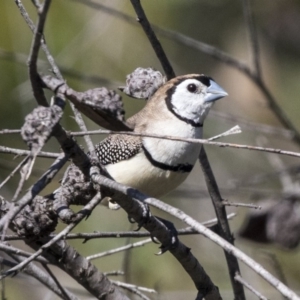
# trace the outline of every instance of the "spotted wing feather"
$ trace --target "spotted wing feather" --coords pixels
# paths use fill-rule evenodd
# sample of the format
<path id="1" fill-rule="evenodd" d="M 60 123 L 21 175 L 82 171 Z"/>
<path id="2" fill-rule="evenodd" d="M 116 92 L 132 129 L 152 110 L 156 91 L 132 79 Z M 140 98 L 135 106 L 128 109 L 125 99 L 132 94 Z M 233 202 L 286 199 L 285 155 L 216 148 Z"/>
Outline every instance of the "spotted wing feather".
<path id="1" fill-rule="evenodd" d="M 97 155 L 102 165 L 114 164 L 120 161 L 129 159 L 141 151 L 142 145 L 140 139 L 136 137 L 123 135 L 111 135 L 95 146 L 96 155 Z"/>

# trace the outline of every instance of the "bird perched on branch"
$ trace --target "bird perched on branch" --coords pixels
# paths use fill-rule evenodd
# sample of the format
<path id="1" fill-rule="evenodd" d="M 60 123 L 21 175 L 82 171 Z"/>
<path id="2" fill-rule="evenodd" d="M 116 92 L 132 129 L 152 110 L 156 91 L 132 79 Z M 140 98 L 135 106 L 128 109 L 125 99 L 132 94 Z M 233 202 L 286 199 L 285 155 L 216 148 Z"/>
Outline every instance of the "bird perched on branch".
<path id="1" fill-rule="evenodd" d="M 200 153 L 201 145 L 181 141 L 116 134 L 108 137 L 96 146 L 96 153 L 100 161 L 106 168 L 109 174 L 118 182 L 137 189 L 146 194 L 155 197 L 163 195 L 171 191 L 183 182 L 191 171 Z M 134 132 L 144 134 L 155 134 L 185 138 L 202 138 L 202 131 L 203 123 L 214 101 L 228 95 L 213 79 L 204 75 L 192 74 L 177 77 L 164 84 L 152 95 L 143 109 L 127 120 L 134 128 Z"/>
<path id="2" fill-rule="evenodd" d="M 204 75 L 192 74 L 177 77 L 167 82 L 160 73 L 151 69 L 143 69 L 139 68 L 127 77 L 127 87 L 122 90 L 133 97 L 142 98 L 149 98 L 144 108 L 126 121 L 137 134 L 154 134 L 184 138 L 202 138 L 202 131 L 203 123 L 211 107 L 215 101 L 228 95 L 213 79 Z M 137 189 L 146 194 L 153 197 L 159 197 L 174 189 L 184 181 L 192 170 L 200 152 L 201 144 L 155 138 L 118 134 L 112 134 L 95 146 L 95 153 L 101 164 L 105 166 L 110 176 L 120 183 Z M 52 194 L 54 198 L 63 199 L 63 203 L 83 204 L 90 200 L 96 193 L 93 185 L 73 163 L 65 173 L 60 187 Z M 111 198 L 108 206 L 113 209 L 120 208 Z M 149 75 L 149 82 L 143 77 Z M 57 208 L 61 207 L 58 201 Z"/>

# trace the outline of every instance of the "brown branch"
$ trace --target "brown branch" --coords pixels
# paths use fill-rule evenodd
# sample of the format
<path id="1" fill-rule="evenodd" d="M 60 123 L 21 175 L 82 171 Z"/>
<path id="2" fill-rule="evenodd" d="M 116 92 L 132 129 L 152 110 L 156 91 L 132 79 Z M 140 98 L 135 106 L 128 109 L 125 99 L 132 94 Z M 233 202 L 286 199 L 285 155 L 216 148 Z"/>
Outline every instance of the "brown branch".
<path id="1" fill-rule="evenodd" d="M 227 219 L 225 207 L 222 202 L 222 198 L 220 194 L 219 189 L 210 165 L 203 146 L 200 152 L 199 159 L 200 163 L 205 179 L 206 183 L 215 211 L 216 215 L 218 219 L 218 234 L 226 240 L 233 245 L 233 237 L 230 230 L 229 224 Z M 244 290 L 242 285 L 234 279 L 235 274 L 240 272 L 239 265 L 236 257 L 225 251 L 224 250 L 229 272 L 232 286 L 234 291 L 235 299 L 246 299 L 245 296 Z"/>
<path id="2" fill-rule="evenodd" d="M 49 106 L 49 105 L 39 81 L 39 77 L 37 69 L 37 63 L 38 55 L 42 40 L 43 36 L 43 31 L 45 23 L 48 10 L 50 6 L 51 0 L 45 0 L 42 8 L 39 14 L 38 23 L 34 31 L 34 34 L 30 53 L 28 63 L 30 80 L 33 91 L 34 96 L 39 105 L 44 106 Z"/>
<path id="3" fill-rule="evenodd" d="M 141 25 L 147 37 L 150 42 L 152 47 L 156 54 L 156 55 L 160 62 L 165 72 L 166 76 L 169 80 L 176 76 L 171 65 L 162 47 L 160 42 L 156 36 L 149 22 L 140 2 L 140 0 L 130 0 L 132 5 L 134 8 L 137 15 L 137 19 L 138 21 Z"/>

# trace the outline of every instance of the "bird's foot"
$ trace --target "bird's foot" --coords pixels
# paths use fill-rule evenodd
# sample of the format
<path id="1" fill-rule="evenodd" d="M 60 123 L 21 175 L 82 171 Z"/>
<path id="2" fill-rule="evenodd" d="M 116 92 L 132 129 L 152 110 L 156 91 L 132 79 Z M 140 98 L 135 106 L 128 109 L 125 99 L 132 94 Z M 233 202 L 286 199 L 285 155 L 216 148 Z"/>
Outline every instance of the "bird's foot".
<path id="1" fill-rule="evenodd" d="M 136 230 L 135 228 L 135 231 L 139 231 L 143 226 L 144 224 L 148 222 L 150 217 L 151 217 L 151 213 L 148 205 L 144 203 L 141 203 L 141 208 L 142 206 L 143 210 L 141 218 L 137 221 L 130 216 L 128 214 L 128 219 L 130 223 L 137 223 L 138 226 Z"/>
<path id="2" fill-rule="evenodd" d="M 168 243 L 167 244 L 163 244 L 159 247 L 160 249 L 160 251 L 155 255 L 161 255 L 170 250 L 175 248 L 177 245 L 179 240 L 178 239 L 178 233 L 173 223 L 167 220 L 163 219 L 159 217 L 155 217 L 159 220 L 167 227 L 170 234 L 170 239 Z M 151 238 L 154 243 L 159 243 L 154 239 L 156 238 L 152 236 Z"/>

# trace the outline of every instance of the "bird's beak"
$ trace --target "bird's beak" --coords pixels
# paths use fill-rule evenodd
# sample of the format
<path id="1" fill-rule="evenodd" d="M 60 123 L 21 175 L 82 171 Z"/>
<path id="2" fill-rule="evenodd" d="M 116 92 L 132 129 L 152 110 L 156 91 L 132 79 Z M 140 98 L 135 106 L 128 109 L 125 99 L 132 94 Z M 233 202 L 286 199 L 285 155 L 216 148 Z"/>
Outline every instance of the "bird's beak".
<path id="1" fill-rule="evenodd" d="M 212 102 L 224 97 L 228 95 L 228 93 L 220 86 L 214 81 L 211 78 L 210 81 L 210 85 L 207 89 L 207 93 L 205 97 L 204 96 L 204 101 L 207 102 Z"/>

